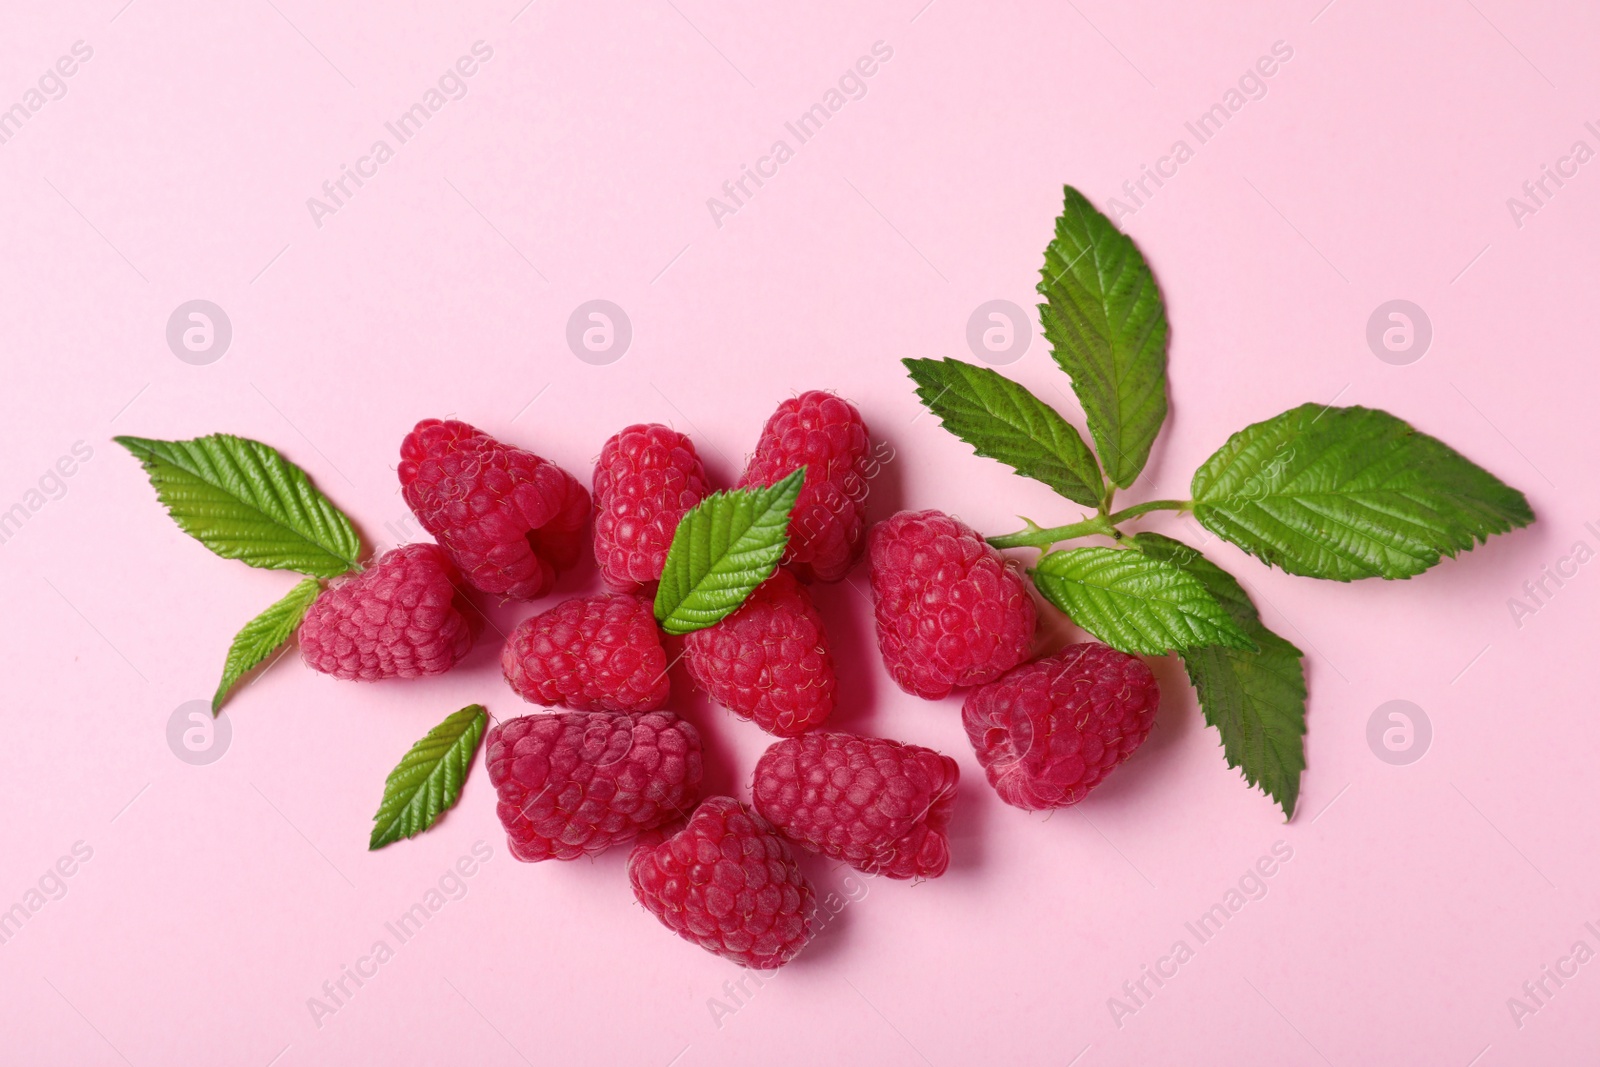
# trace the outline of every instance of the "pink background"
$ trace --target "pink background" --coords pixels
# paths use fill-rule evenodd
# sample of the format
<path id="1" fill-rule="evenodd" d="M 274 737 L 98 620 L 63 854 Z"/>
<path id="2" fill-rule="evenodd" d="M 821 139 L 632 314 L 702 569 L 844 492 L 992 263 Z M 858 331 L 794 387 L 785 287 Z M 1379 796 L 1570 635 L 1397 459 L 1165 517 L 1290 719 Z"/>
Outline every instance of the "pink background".
<path id="1" fill-rule="evenodd" d="M 1580 540 L 1600 549 L 1592 412 L 1600 163 L 1589 163 L 1519 228 L 1505 203 L 1598 120 L 1597 15 L 1546 0 L 1185 4 L 904 2 L 771 7 L 687 1 L 320 5 L 299 0 L 74 0 L 13 10 L 0 41 L 0 107 L 20 99 L 80 39 L 94 54 L 0 151 L 0 307 L 6 366 L 0 505 L 43 503 L 0 548 L 5 617 L 0 907 L 21 900 L 77 841 L 93 855 L 0 951 L 1 1059 L 8 1063 L 443 1063 L 725 1064 L 1580 1063 L 1599 1057 L 1600 962 L 1588 962 L 1519 1026 L 1506 1002 L 1600 926 L 1592 659 L 1600 564 L 1588 563 L 1519 627 L 1507 603 Z M 1104 204 L 1279 41 L 1294 57 L 1124 225 L 1151 258 L 1169 302 L 1173 412 L 1133 501 L 1187 495 L 1188 473 L 1236 429 L 1306 400 L 1383 406 L 1447 440 L 1530 495 L 1541 521 L 1410 582 L 1339 585 L 1284 576 L 1213 540 L 1205 550 L 1251 586 L 1269 624 L 1305 648 L 1313 696 L 1301 812 L 1291 824 L 1226 766 L 1174 659 L 1154 662 L 1165 693 L 1155 735 L 1088 803 L 1045 819 L 1003 807 L 983 782 L 951 699 L 933 706 L 896 691 L 876 661 L 863 573 L 817 593 L 841 657 L 842 727 L 939 747 L 963 766 L 950 874 L 920 886 L 870 881 L 801 959 L 718 1023 L 708 1004 L 740 970 L 668 935 L 631 900 L 620 851 L 578 864 L 523 866 L 508 858 L 481 767 L 451 815 L 424 837 L 369 855 L 364 844 L 385 774 L 408 745 L 452 709 L 481 700 L 500 718 L 525 710 L 500 679 L 492 639 L 444 678 L 367 687 L 330 680 L 285 658 L 231 703 L 232 747 L 208 767 L 175 759 L 164 732 L 174 708 L 210 694 L 231 634 L 294 580 L 217 559 L 172 526 L 113 433 L 180 438 L 223 429 L 277 444 L 358 521 L 370 547 L 413 537 L 393 472 L 399 439 L 418 417 L 455 414 L 586 475 L 604 437 L 631 421 L 663 420 L 694 434 L 716 479 L 731 481 L 776 402 L 810 386 L 851 396 L 897 456 L 873 487 L 873 514 L 938 505 L 993 533 L 1080 512 L 959 444 L 919 411 L 899 357 L 966 356 L 967 316 L 991 298 L 1028 306 L 1064 181 Z M 828 125 L 719 228 L 705 203 L 880 40 L 894 53 Z M 481 39 L 493 58 L 320 229 L 305 205 Z M 307 1004 L 481 840 L 493 851 L 464 889 L 319 1028 Z M 709 705 L 677 675 L 675 704 L 707 733 L 715 789 L 743 791 L 766 736 Z M 1364 340 L 1368 315 L 1393 297 L 1421 304 L 1435 333 L 1424 359 L 1402 367 L 1379 361 Z M 581 363 L 563 340 L 572 309 L 597 297 L 624 307 L 635 338 L 617 363 Z M 181 363 L 163 338 L 173 308 L 201 297 L 227 310 L 233 345 L 210 366 Z M 1381 762 L 1365 739 L 1374 708 L 1411 700 L 1432 720 L 1432 748 L 1408 767 Z M 1208 944 L 1185 930 L 1281 840 L 1293 855 Z M 1195 954 L 1120 1026 L 1107 1003 L 1182 938 Z M 1037 330 L 1013 374 L 1082 419 Z M 78 440 L 93 451 L 45 500 L 27 495 Z M 818 887 L 839 892 L 852 872 L 806 858 Z M 1143 527 L 1196 537 L 1166 516 Z M 507 629 L 530 608 L 496 610 Z"/>

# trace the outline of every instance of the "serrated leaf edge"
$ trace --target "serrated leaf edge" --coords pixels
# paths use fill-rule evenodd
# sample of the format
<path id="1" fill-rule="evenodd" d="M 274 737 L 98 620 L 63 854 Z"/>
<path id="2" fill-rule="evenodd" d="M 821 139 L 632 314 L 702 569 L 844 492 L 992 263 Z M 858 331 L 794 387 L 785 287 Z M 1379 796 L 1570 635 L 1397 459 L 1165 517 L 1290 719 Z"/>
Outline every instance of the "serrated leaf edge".
<path id="1" fill-rule="evenodd" d="M 1189 650 L 1179 653 L 1206 723 L 1217 731 L 1228 767 L 1238 770 L 1247 783 L 1278 804 L 1284 812 L 1286 821 L 1291 820 L 1298 803 L 1300 780 L 1306 765 L 1303 739 L 1306 732 L 1307 691 L 1301 650 L 1262 624 L 1255 605 L 1239 581 L 1193 547 L 1158 533 L 1142 532 L 1130 539 L 1136 548 L 1156 558 L 1173 563 L 1206 584 L 1191 568 L 1205 567 L 1231 586 L 1225 599 L 1212 590 L 1213 597 L 1258 644 L 1257 652 L 1216 646 Z M 1298 774 L 1282 796 L 1268 787 L 1265 779 L 1242 760 L 1236 760 L 1227 736 L 1223 732 L 1220 716 L 1214 714 L 1215 694 L 1208 700 L 1208 685 L 1201 684 L 1208 654 L 1214 652 L 1221 663 L 1219 669 L 1232 672 L 1234 660 L 1249 657 L 1265 657 L 1271 648 L 1292 653 L 1296 677 L 1283 679 L 1297 694 L 1300 711 L 1296 743 L 1300 746 Z M 1233 739 L 1241 751 L 1246 747 L 1244 738 Z"/>
<path id="2" fill-rule="evenodd" d="M 1195 518 L 1205 528 L 1268 564 L 1295 575 L 1347 582 L 1371 577 L 1403 581 L 1487 542 L 1488 537 L 1530 525 L 1536 519 L 1525 495 L 1442 440 L 1417 429 L 1407 421 L 1384 410 L 1356 405 L 1340 408 L 1308 401 L 1238 430 L 1197 468 L 1191 482 Z M 1449 518 L 1467 528 L 1464 532 L 1432 528 L 1416 513 L 1403 516 L 1394 527 L 1360 530 L 1311 505 L 1318 496 L 1360 505 L 1369 515 L 1383 510 L 1349 492 L 1286 492 L 1271 494 L 1382 549 L 1383 563 L 1376 565 L 1335 541 L 1310 540 L 1262 502 L 1266 496 L 1234 491 L 1222 500 L 1235 503 L 1231 509 L 1207 495 L 1217 483 L 1224 481 L 1250 444 L 1263 447 L 1276 441 L 1275 454 L 1287 448 L 1292 457 L 1294 443 L 1308 435 L 1317 421 L 1330 414 L 1336 417 L 1352 415 L 1392 420 L 1383 430 L 1398 432 L 1403 439 L 1420 439 L 1423 447 L 1442 450 L 1431 458 L 1457 461 L 1509 495 L 1509 502 L 1503 506 L 1465 495 L 1439 491 L 1457 500 L 1460 511 L 1478 517 L 1476 527 L 1459 514 Z M 1345 564 L 1340 573 L 1317 573 L 1280 544 L 1272 543 L 1260 521 L 1251 523 L 1238 513 L 1238 501 L 1250 500 L 1272 526 L 1307 541 L 1318 551 Z M 1247 442 L 1246 435 L 1266 427 L 1274 432 L 1258 442 Z M 1249 547 L 1236 540 L 1242 530 L 1257 543 Z M 1353 445 L 1359 438 L 1328 445 L 1328 455 L 1336 447 Z M 1395 566 L 1396 558 L 1410 559 L 1412 566 Z M 1403 497 L 1400 488 L 1382 491 Z"/>
<path id="3" fill-rule="evenodd" d="M 257 568 L 297 571 L 317 577 L 332 578 L 359 567 L 360 540 L 349 517 L 313 483 L 308 473 L 272 446 L 253 439 L 226 433 L 216 433 L 183 440 L 167 440 L 121 435 L 112 438 L 139 461 L 165 510 L 182 531 L 222 558 L 235 559 Z M 182 526 L 158 481 L 162 464 L 207 487 L 227 495 L 244 508 L 254 511 L 264 525 L 288 534 L 281 543 L 303 551 L 308 548 L 327 557 L 331 565 L 313 568 L 259 563 L 245 558 L 245 553 L 227 553 Z M 219 481 L 225 473 L 244 483 L 252 480 L 222 442 L 236 442 L 256 463 L 266 489 L 288 510 L 300 511 L 313 529 L 311 533 L 286 524 L 243 498 Z M 199 470 L 193 452 L 197 452 L 213 470 Z M 274 470 L 273 460 L 282 467 Z"/>
<path id="4" fill-rule="evenodd" d="M 449 715 L 409 749 L 386 778 L 383 798 L 373 818 L 374 825 L 369 842 L 369 850 L 376 850 L 427 831 L 457 803 L 487 727 L 487 711 L 482 705 L 473 704 Z M 408 832 L 402 828 L 408 817 L 421 824 Z M 438 805 L 430 815 L 425 810 L 430 803 Z M 416 785 L 412 784 L 411 775 L 417 775 Z"/>
<path id="5" fill-rule="evenodd" d="M 1038 306 L 1043 331 L 1051 346 L 1053 359 L 1069 377 L 1084 411 L 1106 475 L 1116 486 L 1129 487 L 1145 466 L 1168 412 L 1166 363 L 1170 331 L 1163 294 L 1141 249 L 1078 190 L 1069 185 L 1064 188 L 1063 207 L 1046 248 L 1044 267 L 1036 289 L 1047 301 Z M 1142 273 L 1134 280 L 1142 287 L 1148 283 L 1157 310 L 1149 331 L 1128 343 L 1131 351 L 1141 354 L 1147 350 L 1156 331 L 1160 334 L 1155 387 L 1138 399 L 1130 419 L 1116 396 L 1110 412 L 1104 411 L 1096 398 L 1085 394 L 1086 385 L 1079 372 L 1093 369 L 1083 357 L 1082 344 L 1074 351 L 1063 351 L 1067 338 L 1062 329 L 1077 338 L 1078 331 L 1053 308 L 1051 292 L 1084 256 L 1091 256 L 1100 293 L 1089 305 L 1105 326 L 1113 351 L 1117 345 L 1111 336 L 1112 322 L 1104 297 L 1130 269 Z M 1157 414 L 1148 440 L 1137 441 L 1132 449 L 1124 448 L 1125 428 L 1147 412 Z M 1078 249 L 1076 235 L 1063 233 L 1071 215 L 1075 215 L 1084 240 Z M 1114 265 L 1106 253 L 1114 249 L 1120 253 Z M 1108 280 L 1104 274 L 1115 265 L 1117 277 Z M 1062 263 L 1051 277 L 1052 258 Z M 1106 368 L 1118 377 L 1126 368 Z M 1103 240 L 1095 241 L 1095 230 L 1103 230 Z M 1057 346 L 1057 334 L 1065 344 Z"/>
<path id="6" fill-rule="evenodd" d="M 801 467 L 769 486 L 732 489 L 712 494 L 687 512 L 680 521 L 669 549 L 653 607 L 654 616 L 665 632 L 680 635 L 708 627 L 737 610 L 752 591 L 774 573 L 787 547 L 791 514 L 804 485 L 806 467 Z M 714 533 L 701 519 L 723 505 L 742 498 L 749 501 L 750 521 L 737 535 L 728 537 L 730 546 L 747 539 L 753 531 L 782 530 L 775 541 L 741 549 L 729 549 L 715 561 L 709 561 L 710 545 L 699 545 L 694 539 Z M 736 602 L 705 609 L 684 608 L 693 598 L 742 588 L 746 591 Z M 686 575 L 694 564 L 684 559 L 701 547 L 709 559 L 701 578 L 691 581 Z M 682 593 L 672 605 L 666 604 L 671 580 L 683 586 Z"/>
<path id="7" fill-rule="evenodd" d="M 1114 648 L 1131 654 L 1156 655 L 1192 648 L 1207 647 L 1201 644 L 1186 645 L 1181 648 L 1156 648 L 1149 644 L 1134 645 L 1095 631 L 1071 614 L 1066 607 L 1056 602 L 1047 584 L 1040 583 L 1039 574 L 1052 559 L 1090 552 L 1110 563 L 1113 557 L 1100 554 L 1138 551 L 1134 549 L 1121 549 L 1091 546 L 1080 548 L 1057 550 L 1046 553 L 1029 573 L 1035 585 L 1049 602 L 1071 618 L 1074 623 Z M 1224 636 L 1231 636 L 1237 639 L 1233 644 L 1220 641 L 1206 643 L 1246 650 L 1255 649 L 1255 644 L 1233 619 L 1226 609 L 1198 579 L 1174 564 L 1138 552 L 1140 557 L 1177 578 L 1192 591 L 1217 608 L 1216 618 L 1196 617 Z M 1158 600 L 1117 589 L 1116 596 L 1157 603 L 1188 616 L 1194 613 L 1178 607 L 1169 600 Z M 1063 577 L 1044 570 L 1044 578 L 1113 593 L 1108 587 L 1092 586 L 1080 579 Z"/>
<path id="8" fill-rule="evenodd" d="M 234 637 L 230 644 L 219 683 L 212 699 L 212 710 L 214 715 L 218 714 L 237 683 L 290 640 L 322 589 L 321 581 L 314 577 L 306 577 L 283 596 L 247 622 Z M 259 627 L 262 631 L 267 631 L 268 625 L 281 623 L 287 630 L 283 637 L 248 663 L 235 667 L 235 654 L 245 655 L 242 646 L 247 636 L 254 636 L 253 628 Z M 280 620 L 273 612 L 289 604 L 292 610 Z"/>
<path id="9" fill-rule="evenodd" d="M 914 383 L 920 402 L 940 420 L 942 427 L 974 450 L 975 454 L 1006 464 L 1019 476 L 1039 481 L 1069 500 L 1091 507 L 1099 505 L 1105 489 L 1100 465 L 1074 425 L 1025 386 L 993 370 L 959 360 L 906 358 L 902 361 Z M 1031 441 L 1076 484 L 1058 484 L 1040 469 L 1028 469 L 963 434 L 938 407 L 951 386 L 936 391 L 933 376 L 948 373 L 961 375 L 975 392 L 977 380 L 997 379 L 999 389 L 1013 388 L 1036 407 L 1032 412 L 1024 411 L 1009 394 L 1004 397 L 1015 418 L 980 403 L 977 410 L 996 420 L 1012 432 Z M 1029 415 L 1046 423 L 1060 441 L 1042 441 L 1028 423 Z M 1065 455 L 1075 449 L 1082 454 L 1075 456 Z M 919 376 L 919 370 L 927 374 L 929 382 Z"/>

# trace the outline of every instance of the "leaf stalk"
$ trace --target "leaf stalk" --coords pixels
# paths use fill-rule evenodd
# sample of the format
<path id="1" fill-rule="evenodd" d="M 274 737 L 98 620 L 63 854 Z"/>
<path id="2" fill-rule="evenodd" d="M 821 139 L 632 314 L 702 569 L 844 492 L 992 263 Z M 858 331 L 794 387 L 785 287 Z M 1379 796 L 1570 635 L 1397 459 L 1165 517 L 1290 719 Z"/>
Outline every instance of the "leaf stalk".
<path id="1" fill-rule="evenodd" d="M 1187 511 L 1192 505 L 1192 501 L 1180 500 L 1156 500 L 1132 506 L 1110 514 L 1098 514 L 1078 522 L 1050 528 L 1041 528 L 1028 519 L 1025 529 L 987 539 L 997 549 L 1029 547 L 1046 549 L 1060 542 L 1088 536 L 1104 536 L 1119 540 L 1123 536 L 1117 525 L 1156 510 Z"/>

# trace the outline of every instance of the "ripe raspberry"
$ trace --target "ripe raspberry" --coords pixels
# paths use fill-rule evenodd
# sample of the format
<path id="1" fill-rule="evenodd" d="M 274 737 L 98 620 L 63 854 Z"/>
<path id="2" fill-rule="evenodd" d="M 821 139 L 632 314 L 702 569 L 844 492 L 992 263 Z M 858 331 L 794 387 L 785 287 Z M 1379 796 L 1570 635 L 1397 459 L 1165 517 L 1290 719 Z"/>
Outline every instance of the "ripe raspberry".
<path id="1" fill-rule="evenodd" d="M 579 710 L 644 712 L 662 707 L 670 693 L 667 662 L 648 603 L 626 594 L 601 594 L 570 599 L 547 611 L 524 620 L 513 632 L 502 650 L 502 665 L 507 681 L 525 700 L 542 705 L 561 705 Z"/>
<path id="2" fill-rule="evenodd" d="M 786 571 L 781 569 L 755 590 L 737 611 L 710 627 L 687 634 L 684 644 L 686 670 L 717 702 L 779 737 L 793 737 L 822 723 L 835 705 L 836 676 L 828 641 L 821 619 L 804 587 Z"/>
<path id="3" fill-rule="evenodd" d="M 423 526 L 438 540 L 470 584 L 485 592 L 513 598 L 533 599 L 546 594 L 560 571 L 572 566 L 580 554 L 589 507 L 588 491 L 567 472 L 530 452 L 505 445 L 463 422 L 425 419 L 403 440 L 398 471 L 404 498 Z"/>
<path id="4" fill-rule="evenodd" d="M 963 724 L 990 782 L 1005 802 L 1026 810 L 1042 810 L 1078 803 L 1145 740 L 1152 726 L 1159 699 L 1158 684 L 1145 662 L 1099 643 L 1071 644 L 1056 654 L 1018 668 L 968 695 L 963 710 Z"/>
<path id="5" fill-rule="evenodd" d="M 636 715 L 616 712 L 569 712 L 527 715 L 496 725 L 488 732 L 485 763 L 498 797 L 497 811 L 514 857 L 526 862 L 554 859 L 567 860 L 599 852 L 673 820 L 684 819 L 694 801 L 703 770 L 701 741 L 694 727 L 666 710 Z"/>
<path id="6" fill-rule="evenodd" d="M 868 429 L 854 405 L 830 392 L 810 391 L 783 402 L 768 420 L 739 485 L 770 485 L 803 466 L 807 468 L 804 484 L 791 514 L 787 561 L 803 581 L 835 581 L 843 577 L 861 555 L 870 464 Z"/>
<path id="7" fill-rule="evenodd" d="M 311 605 L 299 627 L 299 642 L 304 662 L 313 669 L 346 680 L 373 681 L 390 677 L 410 678 L 444 673 L 467 654 L 478 631 L 482 618 L 455 586 L 459 576 L 444 552 L 432 543 L 416 543 L 386 552 L 363 572 L 334 581 Z"/>
<path id="8" fill-rule="evenodd" d="M 868 540 L 878 642 L 887 670 L 902 689 L 930 700 L 942 698 L 954 688 L 992 681 L 1027 657 L 1035 626 L 1035 609 L 1019 573 L 965 523 L 935 510 L 900 513 L 874 527 Z"/>
<path id="9" fill-rule="evenodd" d="M 754 808 L 790 840 L 810 850 L 841 860 L 864 872 L 901 879 L 938 877 L 950 862 L 946 832 L 955 799 L 959 770 L 955 760 L 924 747 L 836 732 L 817 732 L 771 745 L 757 762 L 753 785 Z"/>
<path id="10" fill-rule="evenodd" d="M 803 948 L 811 934 L 814 895 L 786 842 L 766 820 L 730 797 L 712 797 L 702 802 L 683 829 L 658 844 L 642 843 L 634 847 L 627 867 L 636 898 L 667 927 L 707 950 L 748 967 L 771 970 L 789 961 Z"/>
<path id="11" fill-rule="evenodd" d="M 613 589 L 629 593 L 660 579 L 672 537 L 682 516 L 710 492 L 703 466 L 689 437 L 656 423 L 629 426 L 606 442 L 595 467 L 593 484 L 595 509 L 594 549 L 603 580 Z"/>

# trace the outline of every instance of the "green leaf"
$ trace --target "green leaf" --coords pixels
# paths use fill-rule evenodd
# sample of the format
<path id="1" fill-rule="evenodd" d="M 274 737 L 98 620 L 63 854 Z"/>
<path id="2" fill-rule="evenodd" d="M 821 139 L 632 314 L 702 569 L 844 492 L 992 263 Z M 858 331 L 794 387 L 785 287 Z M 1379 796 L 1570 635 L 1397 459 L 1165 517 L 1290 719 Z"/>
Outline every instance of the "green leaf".
<path id="1" fill-rule="evenodd" d="M 942 420 L 943 426 L 982 455 L 1010 465 L 1020 475 L 1037 479 L 1068 499 L 1092 507 L 1099 504 L 1105 488 L 1096 460 L 1076 429 L 1058 413 L 1021 385 L 990 369 L 955 360 L 903 359 L 924 405 Z"/>
<path id="2" fill-rule="evenodd" d="M 335 577 L 355 567 L 361 544 L 348 518 L 311 484 L 306 474 L 266 444 L 227 434 L 215 434 L 186 441 L 166 441 L 120 436 L 114 439 L 142 462 L 160 499 L 179 526 L 215 553 L 260 568 L 291 570 L 319 577 Z"/>
<path id="3" fill-rule="evenodd" d="M 655 617 L 668 633 L 682 634 L 708 627 L 736 610 L 756 587 L 772 575 L 787 546 L 790 515 L 804 482 L 805 468 L 800 468 L 773 485 L 720 492 L 708 497 L 682 516 L 670 546 L 655 601 Z"/>
<path id="4" fill-rule="evenodd" d="M 1241 629 L 1248 630 L 1260 624 L 1259 615 L 1248 595 L 1235 579 L 1191 546 L 1160 534 L 1145 532 L 1136 534 L 1129 539 L 1135 547 L 1147 556 L 1179 567 L 1201 582 L 1216 601 L 1222 606 Z"/>
<path id="5" fill-rule="evenodd" d="M 1240 627 L 1258 644 L 1257 652 L 1213 646 L 1181 653 L 1188 675 L 1198 694 L 1200 707 L 1207 723 L 1219 731 L 1228 765 L 1240 769 L 1247 781 L 1277 801 L 1288 819 L 1293 817 L 1305 764 L 1304 743 L 1307 692 L 1300 649 L 1263 626 L 1256 609 L 1239 583 L 1193 548 L 1157 534 L 1141 533 L 1132 539 L 1138 549 L 1155 558 L 1178 565 L 1202 582 Z"/>
<path id="6" fill-rule="evenodd" d="M 1209 530 L 1288 573 L 1345 581 L 1371 577 L 1408 578 L 1497 534 L 1532 523 L 1534 516 L 1525 497 L 1446 445 L 1385 412 L 1361 407 L 1333 408 L 1306 404 L 1238 432 L 1195 473 L 1192 484 L 1195 517 Z"/>
<path id="7" fill-rule="evenodd" d="M 1127 653 L 1155 655 L 1170 650 L 1184 650 L 1214 645 L 1253 650 L 1254 644 L 1203 583 L 1180 567 L 1135 550 L 1089 547 L 1048 552 L 1031 574 L 1042 595 L 1081 627 L 1111 646 Z"/>
<path id="8" fill-rule="evenodd" d="M 1048 301 L 1039 307 L 1043 329 L 1057 362 L 1070 377 L 1108 477 L 1116 486 L 1129 487 L 1143 468 L 1167 412 L 1166 381 L 1167 320 L 1162 298 L 1149 267 L 1135 244 L 1073 187 L 1067 186 L 1063 211 L 1056 223 L 1054 240 L 1047 247 L 1038 290 Z"/>
<path id="9" fill-rule="evenodd" d="M 375 818 L 368 850 L 375 850 L 426 831 L 456 803 L 486 727 L 487 713 L 481 705 L 471 705 L 450 715 L 410 749 L 387 778 L 383 797 Z"/>
<path id="10" fill-rule="evenodd" d="M 291 638 L 310 606 L 322 590 L 317 578 L 305 578 L 285 596 L 247 623 L 234 638 L 227 655 L 221 679 L 212 700 L 213 714 L 219 712 L 230 690 L 244 674 L 260 663 Z"/>

